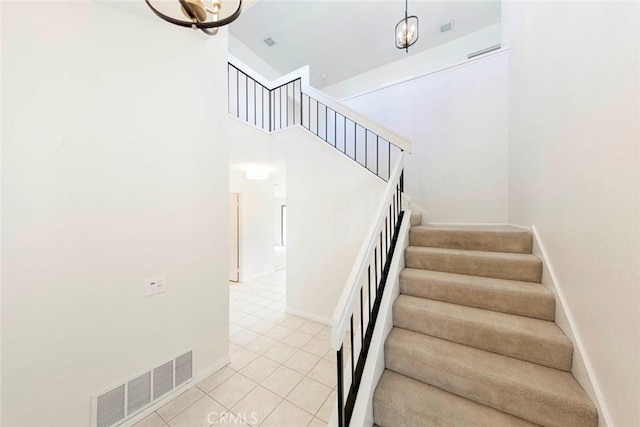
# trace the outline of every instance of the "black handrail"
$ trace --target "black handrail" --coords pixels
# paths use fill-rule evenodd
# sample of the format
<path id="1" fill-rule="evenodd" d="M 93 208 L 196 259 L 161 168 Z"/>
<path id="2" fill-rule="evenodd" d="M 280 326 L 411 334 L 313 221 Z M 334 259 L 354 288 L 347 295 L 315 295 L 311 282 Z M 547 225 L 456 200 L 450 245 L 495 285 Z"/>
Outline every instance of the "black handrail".
<path id="1" fill-rule="evenodd" d="M 324 104 L 303 91 L 301 78 L 297 78 L 272 89 L 268 88 L 230 62 L 228 64 L 229 113 L 235 117 L 269 132 L 284 129 L 291 126 L 300 125 L 386 182 L 390 179 L 392 165 L 401 154 L 403 150 L 374 132 Z"/>

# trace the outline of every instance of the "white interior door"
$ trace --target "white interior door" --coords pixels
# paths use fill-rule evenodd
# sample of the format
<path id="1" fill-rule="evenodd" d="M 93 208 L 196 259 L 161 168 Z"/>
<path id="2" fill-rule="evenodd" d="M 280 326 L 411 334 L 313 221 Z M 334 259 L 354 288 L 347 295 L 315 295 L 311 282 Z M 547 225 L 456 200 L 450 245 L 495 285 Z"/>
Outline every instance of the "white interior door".
<path id="1" fill-rule="evenodd" d="M 230 271 L 229 280 L 237 282 L 239 281 L 240 259 L 240 201 L 240 193 L 229 193 L 230 235 L 229 243 L 230 257 Z"/>

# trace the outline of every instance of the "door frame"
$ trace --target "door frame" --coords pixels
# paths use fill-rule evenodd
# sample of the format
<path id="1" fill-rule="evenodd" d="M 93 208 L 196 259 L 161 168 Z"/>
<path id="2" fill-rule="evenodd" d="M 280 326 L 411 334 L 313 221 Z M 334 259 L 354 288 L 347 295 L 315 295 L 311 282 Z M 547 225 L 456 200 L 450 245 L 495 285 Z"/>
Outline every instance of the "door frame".
<path id="1" fill-rule="evenodd" d="M 242 193 L 232 192 L 228 193 L 231 195 L 235 194 L 237 197 L 237 207 L 236 211 L 237 219 L 237 270 L 238 272 L 237 277 L 238 279 L 236 283 L 240 283 L 243 282 L 243 247 L 242 243 L 243 239 L 243 223 L 242 219 L 243 213 L 243 197 Z M 229 264 L 230 267 L 230 261 Z"/>

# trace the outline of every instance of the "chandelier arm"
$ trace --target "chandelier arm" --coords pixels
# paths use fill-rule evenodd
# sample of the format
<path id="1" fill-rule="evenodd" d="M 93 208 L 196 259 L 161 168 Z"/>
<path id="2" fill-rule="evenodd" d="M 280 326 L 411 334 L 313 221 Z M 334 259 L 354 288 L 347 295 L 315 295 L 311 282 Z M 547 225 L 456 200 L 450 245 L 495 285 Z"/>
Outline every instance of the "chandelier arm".
<path id="1" fill-rule="evenodd" d="M 200 28 L 201 31 L 208 35 L 212 36 L 217 34 L 218 32 L 218 28 L 208 29 L 210 28 Z"/>
<path id="2" fill-rule="evenodd" d="M 185 0 L 179 0 L 179 2 L 181 5 L 183 9 L 189 16 L 192 20 L 192 25 L 197 24 L 198 21 L 197 20 L 193 12 L 190 7 L 186 2 Z"/>
<path id="3" fill-rule="evenodd" d="M 170 23 L 183 27 L 190 28 L 194 26 L 199 29 L 211 29 L 216 28 L 230 24 L 232 22 L 240 16 L 242 8 L 242 0 L 240 0 L 236 11 L 231 15 L 225 18 L 215 22 L 195 23 L 188 21 L 179 20 L 166 15 L 154 8 L 150 1 L 151 0 L 145 0 L 146 3 L 155 14 L 162 19 Z"/>

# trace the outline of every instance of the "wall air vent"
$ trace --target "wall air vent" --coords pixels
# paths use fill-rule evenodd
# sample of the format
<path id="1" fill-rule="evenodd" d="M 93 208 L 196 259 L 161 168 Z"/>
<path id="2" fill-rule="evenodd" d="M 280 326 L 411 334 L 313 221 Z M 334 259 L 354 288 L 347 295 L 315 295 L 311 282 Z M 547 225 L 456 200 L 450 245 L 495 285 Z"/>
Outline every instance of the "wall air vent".
<path id="1" fill-rule="evenodd" d="M 179 386 L 193 378 L 193 354 L 191 351 L 182 355 L 175 359 L 175 387 Z"/>
<path id="2" fill-rule="evenodd" d="M 440 26 L 440 32 L 442 33 L 447 32 L 452 30 L 453 28 L 454 21 L 452 20 L 447 23 Z"/>
<path id="3" fill-rule="evenodd" d="M 267 38 L 263 40 L 266 45 L 270 47 L 274 46 L 276 43 L 271 37 L 267 37 Z"/>
<path id="4" fill-rule="evenodd" d="M 468 54 L 468 59 L 469 59 L 483 55 L 499 49 L 501 48 L 501 44 L 496 44 L 498 45 L 491 46 L 487 48 L 474 52 Z"/>
<path id="5" fill-rule="evenodd" d="M 188 383 L 194 378 L 193 371 L 194 366 L 193 359 L 194 353 L 192 349 L 179 356 L 156 367 L 127 380 L 92 397 L 91 401 L 92 409 L 91 427 L 114 427 L 122 423 L 150 406 L 173 390 Z"/>
<path id="6" fill-rule="evenodd" d="M 96 427 L 110 427 L 125 419 L 125 385 L 123 384 L 103 394 L 97 398 L 97 414 Z"/>

